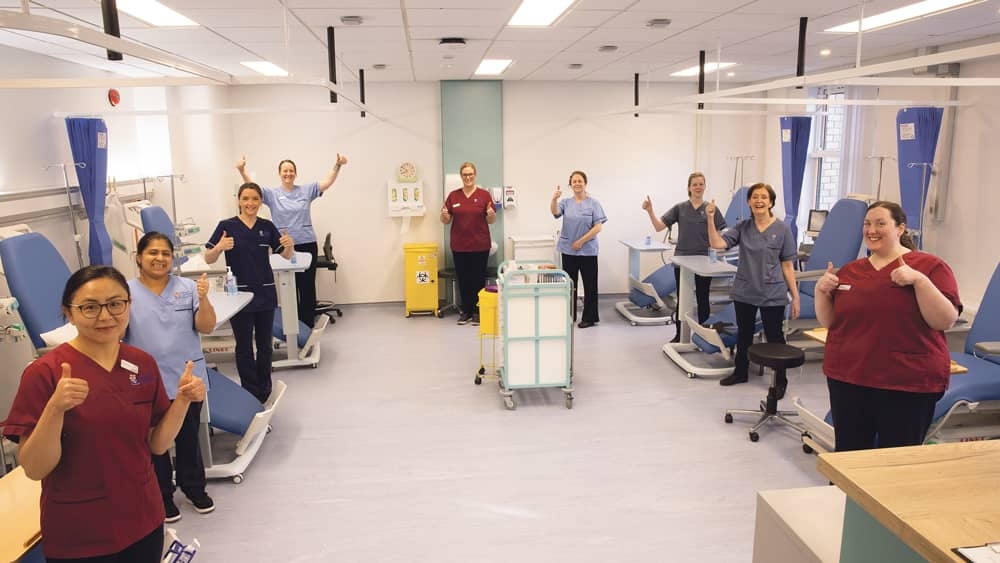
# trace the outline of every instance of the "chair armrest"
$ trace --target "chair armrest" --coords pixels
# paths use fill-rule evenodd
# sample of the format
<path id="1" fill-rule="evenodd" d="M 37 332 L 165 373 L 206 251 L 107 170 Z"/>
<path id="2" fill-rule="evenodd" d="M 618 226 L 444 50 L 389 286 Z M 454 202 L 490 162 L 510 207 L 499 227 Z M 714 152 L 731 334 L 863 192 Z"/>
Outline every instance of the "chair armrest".
<path id="1" fill-rule="evenodd" d="M 991 342 L 980 342 L 975 344 L 975 351 L 983 355 L 1000 355 L 1000 342 L 993 341 Z"/>
<path id="2" fill-rule="evenodd" d="M 799 271 L 795 272 L 795 277 L 796 281 L 818 281 L 826 272 L 826 270 L 810 270 L 806 271 Z"/>

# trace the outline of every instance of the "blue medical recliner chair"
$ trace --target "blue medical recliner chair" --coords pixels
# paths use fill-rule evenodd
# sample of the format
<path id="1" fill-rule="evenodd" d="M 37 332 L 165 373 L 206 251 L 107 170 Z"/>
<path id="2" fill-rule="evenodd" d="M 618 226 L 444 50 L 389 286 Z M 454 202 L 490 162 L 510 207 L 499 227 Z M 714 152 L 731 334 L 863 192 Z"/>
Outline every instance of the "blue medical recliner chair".
<path id="1" fill-rule="evenodd" d="M 833 206 L 814 243 L 804 271 L 796 272 L 800 297 L 800 317 L 796 320 L 788 320 L 787 329 L 791 330 L 817 327 L 815 308 L 815 283 L 825 272 L 830 261 L 837 269 L 860 256 L 863 240 L 863 228 L 867 207 L 865 202 L 853 199 L 841 199 Z"/>
<path id="2" fill-rule="evenodd" d="M 673 322 L 673 314 L 677 306 L 675 270 L 673 263 L 668 263 L 653 271 L 641 281 L 629 276 L 629 300 L 616 303 L 616 310 L 634 326 L 640 324 L 656 324 L 661 323 L 668 324 Z"/>
<path id="3" fill-rule="evenodd" d="M 181 247 L 185 245 L 177 234 L 175 226 L 162 207 L 153 205 L 143 208 L 140 212 L 140 217 L 144 233 L 157 232 L 163 234 L 171 238 L 175 251 L 175 267 L 179 267 L 188 260 Z"/>
<path id="4" fill-rule="evenodd" d="M 61 310 L 62 293 L 71 273 L 64 260 L 53 245 L 42 234 L 32 232 L 0 240 L 0 258 L 11 294 L 18 299 L 20 305 L 19 312 L 35 349 L 44 349 L 47 345 L 41 334 L 49 333 L 65 326 L 67 322 Z"/>

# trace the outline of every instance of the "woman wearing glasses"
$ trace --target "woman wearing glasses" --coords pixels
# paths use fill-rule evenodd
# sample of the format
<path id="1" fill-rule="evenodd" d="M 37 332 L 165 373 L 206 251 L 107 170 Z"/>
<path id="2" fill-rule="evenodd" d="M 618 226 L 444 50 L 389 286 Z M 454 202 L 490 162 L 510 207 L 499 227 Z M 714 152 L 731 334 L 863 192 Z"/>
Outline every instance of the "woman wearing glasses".
<path id="1" fill-rule="evenodd" d="M 156 361 L 169 399 L 175 400 L 186 363 L 192 360 L 194 375 L 208 381 L 199 333 L 208 334 L 215 329 L 216 315 L 208 296 L 209 283 L 205 274 L 197 281 L 172 275 L 174 247 L 172 241 L 164 234 L 150 231 L 137 242 L 137 258 L 139 277 L 129 281 L 132 303 L 125 341 L 151 354 Z M 181 514 L 173 499 L 176 483 L 199 514 L 214 511 L 214 502 L 205 492 L 206 479 L 198 435 L 202 402 L 194 402 L 189 407 L 175 442 L 176 466 L 172 465 L 170 454 L 154 455 L 152 460 L 165 510 L 167 523 L 180 520 Z"/>
<path id="2" fill-rule="evenodd" d="M 149 456 L 165 453 L 177 434 L 190 404 L 205 399 L 204 381 L 192 375 L 190 362 L 180 378 L 177 396 L 171 405 L 154 358 L 145 352 L 120 341 L 129 321 L 130 290 L 121 272 L 106 266 L 88 266 L 74 273 L 66 283 L 62 299 L 62 312 L 77 331 L 77 337 L 40 357 L 25 369 L 3 433 L 20 444 L 19 460 L 29 478 L 41 481 L 41 529 L 44 553 L 48 561 L 67 561 L 103 557 L 113 560 L 155 563 L 162 556 L 164 509 Z"/>
<path id="3" fill-rule="evenodd" d="M 255 183 L 247 182 L 238 189 L 239 215 L 220 221 L 206 244 L 207 250 L 204 254 L 205 262 L 212 265 L 225 252 L 226 263 L 236 278 L 239 290 L 253 293 L 253 300 L 229 320 L 236 343 L 235 350 L 237 370 L 243 387 L 262 403 L 266 402 L 271 393 L 272 327 L 277 301 L 273 272 L 270 265 L 270 253 L 274 251 L 289 260 L 294 252 L 294 239 L 285 231 L 281 234 L 271 221 L 257 216 L 263 199 L 261 188 Z M 256 343 L 256 358 L 253 352 Z"/>
<path id="4" fill-rule="evenodd" d="M 463 186 L 449 193 L 440 212 L 440 219 L 442 223 L 451 225 L 450 241 L 460 296 L 460 315 L 457 324 L 464 325 L 471 321 L 474 326 L 479 324 L 478 303 L 478 291 L 484 287 L 490 248 L 492 243 L 489 227 L 496 219 L 496 214 L 492 199 L 488 191 L 476 185 L 476 166 L 470 162 L 465 162 L 459 167 Z"/>

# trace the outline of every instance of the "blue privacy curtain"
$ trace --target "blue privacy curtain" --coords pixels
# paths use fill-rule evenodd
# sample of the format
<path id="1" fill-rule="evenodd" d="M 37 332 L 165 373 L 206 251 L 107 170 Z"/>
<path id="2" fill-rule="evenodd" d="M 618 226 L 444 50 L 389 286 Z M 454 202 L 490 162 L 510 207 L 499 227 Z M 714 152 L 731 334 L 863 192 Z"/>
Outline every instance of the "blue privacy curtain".
<path id="1" fill-rule="evenodd" d="M 897 112 L 896 123 L 900 193 L 900 203 L 907 216 L 908 229 L 922 233 L 923 210 L 926 202 L 943 114 L 943 108 L 928 107 L 902 108 Z M 923 244 L 923 236 L 915 237 L 919 249 Z"/>
<path id="2" fill-rule="evenodd" d="M 107 166 L 108 130 L 103 120 L 98 118 L 66 118 L 66 124 L 81 195 L 89 220 L 89 264 L 94 265 L 112 265 L 112 245 L 104 220 Z"/>
<path id="3" fill-rule="evenodd" d="M 782 168 L 784 206 L 786 214 L 784 221 L 791 228 L 793 235 L 797 239 L 797 228 L 796 223 L 803 182 L 805 166 L 808 155 L 811 124 L 811 117 L 780 117 Z"/>

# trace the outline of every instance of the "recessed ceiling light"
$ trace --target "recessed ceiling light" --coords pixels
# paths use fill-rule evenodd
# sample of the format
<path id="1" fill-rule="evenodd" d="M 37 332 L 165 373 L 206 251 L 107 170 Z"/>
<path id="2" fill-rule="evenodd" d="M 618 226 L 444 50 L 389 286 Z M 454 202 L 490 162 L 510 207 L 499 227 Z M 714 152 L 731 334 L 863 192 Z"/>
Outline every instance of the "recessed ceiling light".
<path id="1" fill-rule="evenodd" d="M 509 59 L 483 59 L 474 73 L 477 75 L 498 75 L 504 72 L 513 61 Z"/>
<path id="2" fill-rule="evenodd" d="M 344 25 L 353 26 L 357 26 L 363 24 L 363 19 L 361 16 L 353 15 L 346 16 L 341 16 L 340 20 Z"/>
<path id="3" fill-rule="evenodd" d="M 596 49 L 600 52 L 613 52 L 617 51 L 619 47 L 616 45 L 602 45 Z"/>
<path id="4" fill-rule="evenodd" d="M 444 54 L 442 57 L 443 60 L 453 60 L 455 59 L 455 55 L 451 54 Z"/>
<path id="5" fill-rule="evenodd" d="M 572 70 L 578 70 L 583 68 L 583 64 L 579 63 L 570 63 L 569 65 L 568 63 L 568 68 Z"/>
<path id="6" fill-rule="evenodd" d="M 646 27 L 653 29 L 662 29 L 668 27 L 672 23 L 671 19 L 667 18 L 656 18 L 647 20 Z"/>
<path id="7" fill-rule="evenodd" d="M 709 62 L 705 64 L 705 72 L 707 73 L 714 72 L 718 70 L 728 68 L 736 65 L 738 63 L 730 62 L 717 63 L 713 62 Z M 675 77 L 682 77 L 697 76 L 699 73 L 699 66 L 696 66 L 672 73 L 670 76 Z"/>
<path id="8" fill-rule="evenodd" d="M 820 50 L 819 54 L 822 56 L 828 56 L 831 54 L 831 50 L 827 48 L 823 48 L 825 49 Z"/>
<path id="9" fill-rule="evenodd" d="M 733 77 L 735 76 L 735 72 L 729 71 L 731 72 L 727 72 L 727 76 L 729 77 Z"/>
<path id="10" fill-rule="evenodd" d="M 446 48 L 453 49 L 460 49 L 466 47 L 466 39 L 459 37 L 444 37 L 439 40 L 439 46 Z"/>
<path id="11" fill-rule="evenodd" d="M 161 27 L 174 26 L 198 26 L 199 24 L 154 0 L 118 0 L 117 9 L 152 25 Z"/>
<path id="12" fill-rule="evenodd" d="M 887 27 L 914 19 L 938 14 L 955 9 L 981 3 L 986 0 L 925 0 L 920 2 L 864 18 L 861 22 L 861 31 L 869 31 Z M 858 19 L 845 24 L 826 29 L 825 32 L 836 33 L 858 33 Z"/>
<path id="13" fill-rule="evenodd" d="M 287 71 L 268 61 L 251 61 L 249 62 L 241 62 L 240 64 L 249 68 L 261 74 L 268 76 L 278 76 L 283 77 L 288 75 Z"/>
<path id="14" fill-rule="evenodd" d="M 523 0 L 521 4 L 509 21 L 507 26 L 549 26 L 559 18 L 576 0 Z"/>

